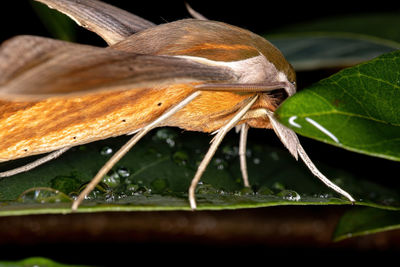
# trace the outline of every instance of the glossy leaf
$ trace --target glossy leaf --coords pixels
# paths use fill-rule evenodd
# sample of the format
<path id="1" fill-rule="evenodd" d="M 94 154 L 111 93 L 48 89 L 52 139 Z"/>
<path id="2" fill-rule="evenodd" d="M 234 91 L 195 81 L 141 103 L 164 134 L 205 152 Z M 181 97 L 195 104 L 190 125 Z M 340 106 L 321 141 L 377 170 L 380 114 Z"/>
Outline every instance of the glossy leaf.
<path id="1" fill-rule="evenodd" d="M 361 35 L 344 33 L 303 33 L 283 35 L 267 35 L 266 38 L 279 48 L 291 64 L 292 64 L 296 71 L 308 71 L 326 68 L 342 68 L 352 66 L 374 58 L 384 53 L 388 53 L 400 48 L 400 44 L 390 41 Z"/>
<path id="2" fill-rule="evenodd" d="M 282 123 L 290 127 L 299 134 L 357 152 L 393 160 L 400 160 L 400 50 L 381 56 L 368 62 L 344 70 L 307 88 L 288 99 L 276 110 L 276 115 Z"/>
<path id="3" fill-rule="evenodd" d="M 52 267 L 67 267 L 71 266 L 78 267 L 88 267 L 90 266 L 79 265 L 73 264 L 75 265 L 65 264 L 60 263 L 53 261 L 53 260 L 41 257 L 30 257 L 32 258 L 27 258 L 22 260 L 16 261 L 0 261 L 0 267 L 26 267 L 31 266 Z"/>
<path id="4" fill-rule="evenodd" d="M 292 24 L 285 27 L 277 28 L 275 32 L 280 34 L 284 33 L 293 33 L 316 32 L 354 33 L 377 37 L 388 40 L 392 40 L 400 43 L 400 33 L 398 30 L 398 26 L 400 23 L 400 17 L 398 11 L 393 12 L 377 13 L 353 14 L 345 16 L 340 16 L 326 17 L 312 20 L 301 23 Z"/>
<path id="5" fill-rule="evenodd" d="M 341 218 L 336 228 L 333 238 L 336 242 L 351 237 L 363 235 L 370 234 L 391 230 L 400 229 L 400 213 L 397 211 L 392 211 L 370 208 L 361 208 L 357 209 L 352 209 L 346 212 Z"/>
<path id="6" fill-rule="evenodd" d="M 74 21 L 73 21 L 65 15 L 53 9 L 49 9 L 48 7 L 41 3 L 31 0 L 30 2 L 34 10 L 39 18 L 42 22 L 45 27 L 54 38 L 72 42 L 76 40 L 76 25 Z"/>
<path id="7" fill-rule="evenodd" d="M 211 138 L 205 134 L 188 132 L 182 133 L 172 128 L 160 128 L 141 140 L 117 165 L 84 203 L 79 210 L 80 212 L 158 210 L 190 210 L 187 198 L 187 190 L 197 166 L 207 149 Z M 248 167 L 252 189 L 243 188 L 239 167 L 238 152 L 238 135 L 232 132 L 223 143 L 204 175 L 197 191 L 198 209 L 229 209 L 272 206 L 279 205 L 303 205 L 328 204 L 341 205 L 350 203 L 318 181 L 301 162 L 296 162 L 282 146 L 269 145 L 258 138 L 250 138 L 248 146 Z M 22 174 L 0 180 L 0 215 L 14 215 L 52 213 L 70 213 L 71 200 L 94 175 L 115 150 L 126 141 L 128 137 L 120 137 L 93 143 L 76 148 L 54 161 Z M 357 204 L 392 209 L 400 209 L 400 192 L 356 177 L 346 171 L 316 164 L 336 183 L 353 194 L 357 200 Z M 278 140 L 271 131 L 250 131 L 250 135 L 263 133 L 262 138 Z M 19 161 L 3 164 L 2 169 L 8 169 L 23 162 Z"/>

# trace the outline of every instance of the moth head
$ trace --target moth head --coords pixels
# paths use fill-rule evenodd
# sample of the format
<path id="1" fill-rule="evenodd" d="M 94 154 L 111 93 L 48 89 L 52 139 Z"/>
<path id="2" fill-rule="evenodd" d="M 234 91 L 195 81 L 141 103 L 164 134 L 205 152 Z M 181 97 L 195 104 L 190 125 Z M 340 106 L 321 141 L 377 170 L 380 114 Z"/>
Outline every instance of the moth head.
<path id="1" fill-rule="evenodd" d="M 248 68 L 246 72 L 249 73 L 259 73 L 259 77 L 253 76 L 253 81 L 246 81 L 250 83 L 271 84 L 282 83 L 287 94 L 288 97 L 296 93 L 296 74 L 294 69 L 290 63 L 286 59 L 280 50 L 267 40 L 264 38 L 251 32 L 247 32 L 247 37 L 248 43 L 252 45 L 259 53 L 259 55 L 253 57 L 253 59 L 259 58 L 256 64 L 253 68 Z"/>
<path id="2" fill-rule="evenodd" d="M 188 19 L 165 24 L 158 27 L 158 30 L 164 32 L 168 28 L 169 35 L 157 35 L 157 29 L 149 30 L 148 33 L 158 37 L 157 41 L 151 52 L 163 55 L 172 55 L 180 57 L 184 57 L 204 64 L 231 68 L 236 78 L 235 82 L 243 84 L 271 84 L 282 83 L 288 96 L 293 95 L 296 91 L 296 75 L 293 68 L 278 48 L 264 38 L 247 30 L 221 22 Z"/>

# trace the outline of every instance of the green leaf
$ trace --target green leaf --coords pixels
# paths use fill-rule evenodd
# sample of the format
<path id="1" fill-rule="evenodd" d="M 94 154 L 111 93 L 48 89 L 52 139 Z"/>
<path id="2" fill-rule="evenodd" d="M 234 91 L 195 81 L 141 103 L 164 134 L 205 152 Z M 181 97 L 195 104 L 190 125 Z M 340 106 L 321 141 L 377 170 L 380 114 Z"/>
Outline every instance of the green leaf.
<path id="1" fill-rule="evenodd" d="M 346 69 L 303 90 L 285 101 L 276 112 L 278 119 L 284 124 L 290 127 L 299 134 L 356 152 L 393 160 L 400 160 L 400 50 L 381 56 L 368 62 Z"/>
<path id="2" fill-rule="evenodd" d="M 248 143 L 248 165 L 251 189 L 243 188 L 239 166 L 238 151 L 238 134 L 230 133 L 222 144 L 203 177 L 196 194 L 199 209 L 213 210 L 263 207 L 281 205 L 341 205 L 350 203 L 316 179 L 301 162 L 296 162 L 281 145 L 277 146 L 265 143 L 268 139 L 279 140 L 271 131 L 254 130 L 249 132 L 251 137 Z M 121 160 L 77 211 L 82 212 L 115 211 L 165 210 L 190 210 L 187 198 L 187 190 L 197 167 L 208 147 L 211 137 L 205 134 L 190 132 L 182 133 L 172 128 L 161 128 L 146 136 Z M 59 158 L 28 172 L 0 180 L 0 216 L 51 213 L 70 213 L 71 201 L 113 153 L 129 138 L 120 137 L 105 140 L 74 148 Z M 357 177 L 350 173 L 337 168 L 332 168 L 316 162 L 323 172 L 337 184 L 353 194 L 358 204 L 389 209 L 400 209 L 400 192 Z M 32 159 L 28 159 L 2 164 L 2 169 L 10 169 Z"/>
<path id="3" fill-rule="evenodd" d="M 85 267 L 82 265 L 70 265 L 62 264 L 46 258 L 40 257 L 31 257 L 33 258 L 28 258 L 23 260 L 17 261 L 0 261 L 0 267 L 17 267 L 15 266 L 22 267 L 38 266 L 43 267 L 66 267 L 70 266 L 79 267 Z"/>
<path id="4" fill-rule="evenodd" d="M 395 42 L 364 35 L 344 33 L 324 33 L 306 33 L 275 35 L 269 35 L 265 37 L 280 49 L 288 61 L 292 64 L 296 71 L 307 71 L 325 68 L 342 68 L 352 66 L 374 58 L 382 54 L 390 52 L 400 48 L 400 44 Z"/>
<path id="5" fill-rule="evenodd" d="M 389 230 L 400 229 L 400 213 L 397 211 L 391 211 L 372 208 L 359 208 L 357 209 L 351 209 L 346 212 L 341 218 L 335 230 L 333 237 L 334 241 L 338 241 L 352 237 L 357 236 L 376 233 Z"/>
<path id="6" fill-rule="evenodd" d="M 52 36 L 58 39 L 72 42 L 76 41 L 76 27 L 75 23 L 67 16 L 53 9 L 48 8 L 48 7 L 41 3 L 31 0 L 30 2 L 34 10 L 43 24 Z"/>
<path id="7" fill-rule="evenodd" d="M 400 17 L 398 12 L 388 12 L 386 13 L 353 14 L 346 16 L 342 16 L 330 17 L 308 21 L 303 23 L 299 23 L 276 29 L 276 33 L 280 34 L 285 33 L 324 32 L 341 32 L 361 34 L 365 35 L 378 37 L 383 39 L 397 41 L 395 42 L 400 42 L 400 33 L 397 26 L 400 25 Z"/>

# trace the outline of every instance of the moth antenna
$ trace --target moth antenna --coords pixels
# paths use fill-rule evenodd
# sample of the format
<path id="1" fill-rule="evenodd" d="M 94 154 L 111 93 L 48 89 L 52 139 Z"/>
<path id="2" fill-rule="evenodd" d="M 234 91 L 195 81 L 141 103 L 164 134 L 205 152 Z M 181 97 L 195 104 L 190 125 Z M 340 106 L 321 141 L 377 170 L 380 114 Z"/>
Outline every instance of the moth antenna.
<path id="1" fill-rule="evenodd" d="M 256 101 L 259 95 L 254 95 L 250 100 L 232 119 L 219 130 L 217 135 L 215 136 L 213 141 L 210 147 L 199 166 L 195 175 L 191 182 L 188 193 L 189 193 L 189 200 L 192 210 L 196 210 L 197 206 L 195 198 L 195 190 L 200 179 L 205 170 L 216 151 L 219 145 L 222 141 L 225 136 L 241 119 Z"/>
<path id="2" fill-rule="evenodd" d="M 137 133 L 124 145 L 112 156 L 98 172 L 96 175 L 74 201 L 72 205 L 72 210 L 75 211 L 79 206 L 85 198 L 96 186 L 108 172 L 128 151 L 145 135 L 151 130 L 155 128 L 162 122 L 177 112 L 201 94 L 198 90 L 187 97 L 175 106 L 170 109 L 164 113 L 159 117 L 144 127 Z"/>
<path id="3" fill-rule="evenodd" d="M 70 147 L 66 147 L 61 149 L 60 149 L 50 153 L 45 156 L 38 159 L 32 162 L 17 168 L 3 172 L 0 172 L 0 179 L 6 177 L 12 176 L 17 174 L 31 170 L 45 163 L 58 157 L 65 152 L 70 149 Z"/>
<path id="4" fill-rule="evenodd" d="M 185 2 L 185 6 L 187 10 L 192 17 L 196 19 L 203 20 L 208 20 L 207 18 L 198 12 L 193 9 L 187 2 Z"/>
<path id="5" fill-rule="evenodd" d="M 246 154 L 247 138 L 249 127 L 247 123 L 243 123 L 241 126 L 240 135 L 239 149 L 240 167 L 242 175 L 243 182 L 245 187 L 250 187 L 248 175 L 246 158 Z"/>
<path id="6" fill-rule="evenodd" d="M 353 203 L 355 202 L 354 198 L 347 192 L 332 182 L 325 176 L 320 172 L 308 156 L 304 149 L 301 145 L 299 140 L 296 134 L 290 129 L 278 122 L 273 115 L 272 111 L 267 111 L 267 115 L 272 125 L 274 130 L 284 145 L 288 148 L 290 152 L 296 159 L 299 154 L 305 164 L 314 175 L 330 188 L 345 197 Z"/>

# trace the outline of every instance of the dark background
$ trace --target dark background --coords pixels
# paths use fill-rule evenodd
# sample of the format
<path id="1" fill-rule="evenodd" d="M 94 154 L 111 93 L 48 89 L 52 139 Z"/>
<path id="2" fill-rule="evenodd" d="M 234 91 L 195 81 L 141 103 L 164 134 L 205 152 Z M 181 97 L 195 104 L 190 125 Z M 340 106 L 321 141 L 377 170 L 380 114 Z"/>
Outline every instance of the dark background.
<path id="1" fill-rule="evenodd" d="M 208 255 L 218 257 L 218 263 L 230 259 L 241 259 L 250 263 L 254 260 L 262 259 L 263 264 L 272 264 L 272 260 L 277 259 L 284 263 L 295 264 L 302 258 L 308 257 L 310 263 L 316 262 L 316 255 L 327 257 L 323 262 L 331 261 L 334 256 L 337 261 L 344 260 L 340 257 L 354 256 L 360 260 L 374 256 L 393 256 L 400 251 L 399 231 L 357 238 L 333 244 L 329 241 L 337 220 L 347 208 L 341 207 L 277 207 L 249 210 L 214 212 L 148 212 L 57 215 L 44 215 L 9 217 L 0 218 L 0 259 L 19 259 L 30 256 L 45 256 L 68 263 L 105 264 L 112 266 L 119 266 L 115 263 L 133 263 L 146 259 L 149 263 L 162 260 L 173 264 L 178 260 L 182 262 L 184 256 L 189 256 L 195 262 Z M 286 25 L 294 24 L 326 17 L 360 14 L 372 12 L 392 12 L 396 10 L 400 12 L 399 3 L 381 1 L 370 3 L 363 3 L 315 1 L 310 2 L 298 1 L 293 2 L 281 1 L 203 1 L 189 1 L 193 8 L 210 19 L 222 21 L 245 28 L 257 33 L 265 33 Z M 393 177 L 381 181 L 380 183 L 394 185 L 396 175 L 389 175 L 399 170 L 398 163 L 356 154 L 310 140 L 302 139 L 305 147 L 313 147 L 310 156 L 359 173 L 360 178 L 379 170 L 380 177 Z M 1 25 L 0 42 L 15 35 L 26 34 L 51 36 L 32 9 L 29 0 L 1 1 L 0 20 Z M 158 24 L 189 17 L 183 1 L 113 1 L 108 2 Z M 78 33 L 78 42 L 100 45 L 105 45 L 96 35 L 81 29 Z M 211 220 L 216 224 L 215 230 L 197 233 L 194 225 L 204 225 Z M 310 83 L 319 80 L 319 76 L 309 73 L 299 73 L 299 79 L 306 77 Z M 156 227 L 162 223 L 170 225 L 176 231 L 164 232 Z M 182 218 L 188 223 L 188 227 L 181 226 Z M 247 230 L 241 229 L 244 225 L 248 226 Z M 91 252 L 94 248 L 99 252 Z"/>
<path id="2" fill-rule="evenodd" d="M 208 18 L 214 20 L 223 21 L 241 27 L 245 28 L 257 33 L 261 33 L 276 29 L 283 26 L 314 20 L 320 18 L 342 15 L 350 15 L 373 12 L 387 12 L 400 11 L 400 3 L 397 1 L 376 1 L 372 3 L 361 3 L 357 1 L 263 1 L 248 0 L 246 1 L 208 0 L 203 0 L 201 1 L 187 1 L 194 9 Z M 0 40 L 4 40 L 18 34 L 34 34 L 44 36 L 49 36 L 49 34 L 35 14 L 32 9 L 29 0 L 18 0 L 16 1 L 2 1 L 0 21 L 2 26 L 0 34 Z M 110 0 L 106 2 L 117 6 L 158 24 L 190 17 L 184 6 L 184 0 L 154 1 L 126 1 Z"/>

